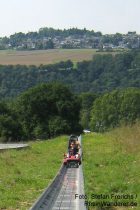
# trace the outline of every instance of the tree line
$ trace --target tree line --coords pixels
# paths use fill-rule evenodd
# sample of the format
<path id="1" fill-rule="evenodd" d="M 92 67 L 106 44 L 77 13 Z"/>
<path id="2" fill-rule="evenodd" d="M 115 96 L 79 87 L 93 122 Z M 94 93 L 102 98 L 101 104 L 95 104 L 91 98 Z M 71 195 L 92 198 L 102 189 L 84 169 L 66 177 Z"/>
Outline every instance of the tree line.
<path id="1" fill-rule="evenodd" d="M 89 47 L 101 49 L 105 45 L 106 50 L 107 49 L 114 49 L 110 46 L 114 45 L 113 46 L 121 48 L 136 48 L 136 49 L 140 48 L 139 41 L 139 36 L 135 31 L 133 32 L 129 32 L 126 34 L 122 34 L 118 33 L 111 35 L 113 34 L 109 34 L 103 35 L 100 31 L 96 32 L 93 30 L 87 30 L 86 28 L 82 29 L 75 28 L 65 29 L 64 30 L 60 29 L 57 29 L 45 27 L 44 28 L 40 28 L 39 31 L 33 32 L 23 33 L 21 32 L 13 34 L 9 37 L 1 37 L 0 40 L 0 50 L 7 49 L 28 50 L 49 49 L 58 48 L 85 48 Z M 69 37 L 71 41 L 79 41 L 79 39 L 81 43 L 77 45 L 76 44 L 74 45 L 65 38 Z M 63 41 L 66 40 L 64 44 L 61 43 L 62 39 Z M 86 43 L 84 44 L 85 39 Z"/>
<path id="2" fill-rule="evenodd" d="M 107 93 L 102 96 L 101 96 L 96 100 L 95 101 L 91 109 L 91 111 L 90 126 L 91 130 L 99 132 L 108 131 L 106 130 L 111 129 L 119 126 L 122 124 L 132 124 L 136 122 L 136 121 L 140 119 L 140 89 L 134 88 L 127 88 L 129 89 L 121 90 L 117 90 L 110 92 L 112 93 Z"/>
<path id="3" fill-rule="evenodd" d="M 41 84 L 33 88 L 31 88 L 23 93 L 15 99 L 6 102 L 2 101 L 0 103 L 0 141 L 6 142 L 9 141 L 18 141 L 32 139 L 45 139 L 53 137 L 57 135 L 64 134 L 69 134 L 73 132 L 77 133 L 81 133 L 82 129 L 81 125 L 79 123 L 79 119 L 80 115 L 79 114 L 80 106 L 79 99 L 65 86 L 59 83 L 51 83 L 47 84 Z"/>
<path id="4" fill-rule="evenodd" d="M 135 123 L 136 120 L 140 118 L 140 51 L 129 51 L 131 52 L 114 55 L 97 55 L 90 61 L 78 62 L 76 68 L 70 60 L 49 65 L 31 66 L 28 67 L 19 65 L 15 66 L 0 66 L 0 141 L 18 141 L 32 139 L 44 139 L 65 133 L 69 134 L 75 132 L 81 132 L 83 128 L 89 128 L 93 131 L 105 131 L 120 125 L 123 123 Z"/>
<path id="5" fill-rule="evenodd" d="M 10 66 L 4 66 L 0 65 L 0 97 L 2 98 L 15 97 L 21 93 L 29 88 L 41 83 L 46 83 L 54 81 L 58 81 L 63 83 L 67 85 L 71 90 L 73 92 L 78 94 L 84 92 L 98 93 L 102 93 L 111 91 L 115 89 L 120 89 L 130 87 L 140 87 L 140 51 L 128 51 L 130 52 L 113 55 L 109 54 L 105 55 L 95 55 L 92 60 L 86 61 L 78 62 L 76 66 L 72 63 L 71 59 L 67 61 L 62 61 L 58 63 L 54 64 L 35 66 L 15 65 L 17 66 L 8 65 Z"/>
<path id="6" fill-rule="evenodd" d="M 23 141 L 41 139 L 46 139 L 63 134 L 70 134 L 74 133 L 78 134 L 82 133 L 83 129 L 86 128 L 90 129 L 95 132 L 103 132 L 118 126 L 122 124 L 132 124 L 140 119 L 140 88 L 129 88 L 122 90 L 115 90 L 111 92 L 103 94 L 91 93 L 88 92 L 77 95 L 71 92 L 69 88 L 63 84 L 55 82 L 46 84 L 43 83 L 41 84 L 29 89 L 18 96 L 17 98 L 5 101 L 0 101 L 0 141 L 4 142 Z"/>
<path id="7" fill-rule="evenodd" d="M 53 38 L 57 37 L 61 37 L 61 39 L 63 39 L 70 36 L 75 36 L 73 37 L 78 38 L 81 36 L 94 36 L 101 37 L 103 33 L 99 32 L 95 32 L 94 30 L 87 30 L 86 28 L 82 29 L 75 28 L 65 29 L 64 30 L 45 27 L 44 28 L 40 28 L 38 32 L 33 32 L 23 33 L 21 32 L 13 34 L 9 37 L 6 37 L 0 38 L 0 50 L 10 48 L 22 47 L 22 49 L 28 49 L 28 46 L 25 45 L 25 42 L 31 42 L 29 41 L 35 42 L 37 41 L 35 49 L 53 49 L 54 47 Z M 45 45 L 43 43 L 46 42 Z M 21 46 L 24 45 L 23 47 Z M 58 40 L 59 42 L 59 39 Z M 42 41 L 43 39 L 43 42 Z"/>

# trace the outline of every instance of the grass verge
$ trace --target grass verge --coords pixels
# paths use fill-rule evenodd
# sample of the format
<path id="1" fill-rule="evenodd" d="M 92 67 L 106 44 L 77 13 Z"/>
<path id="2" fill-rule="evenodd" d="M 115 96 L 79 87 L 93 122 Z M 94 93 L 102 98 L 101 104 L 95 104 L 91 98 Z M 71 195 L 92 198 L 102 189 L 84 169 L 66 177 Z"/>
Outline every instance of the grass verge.
<path id="1" fill-rule="evenodd" d="M 42 141 L 30 143 L 30 148 L 21 150 L 11 150 L 0 153 L 0 209 L 13 210 L 26 210 L 30 208 L 34 202 L 52 180 L 56 174 L 61 165 L 63 157 L 63 152 L 65 152 L 67 144 L 67 136 L 63 136 L 54 139 L 46 141 Z"/>
<path id="2" fill-rule="evenodd" d="M 83 147 L 84 159 L 83 164 L 85 180 L 85 191 L 88 197 L 88 201 L 92 202 L 96 205 L 88 208 L 102 210 L 106 209 L 119 210 L 126 209 L 128 210 L 133 209 L 140 210 L 140 124 L 138 123 L 132 127 L 126 127 L 118 128 L 110 132 L 103 134 L 92 134 L 83 136 Z M 125 203 L 129 202 L 129 206 L 133 202 L 137 203 L 138 207 L 130 206 L 123 207 L 125 206 L 100 207 L 99 205 L 103 201 Z M 132 199 L 128 196 L 128 199 L 124 198 L 119 198 L 119 196 L 126 195 L 132 195 Z M 108 197 L 104 198 L 100 195 L 108 195 Z M 111 196 L 112 194 L 118 197 L 115 199 Z M 92 195 L 95 194 L 94 199 L 93 199 Z M 97 198 L 98 194 L 100 197 Z M 96 202 L 99 204 L 95 204 Z"/>

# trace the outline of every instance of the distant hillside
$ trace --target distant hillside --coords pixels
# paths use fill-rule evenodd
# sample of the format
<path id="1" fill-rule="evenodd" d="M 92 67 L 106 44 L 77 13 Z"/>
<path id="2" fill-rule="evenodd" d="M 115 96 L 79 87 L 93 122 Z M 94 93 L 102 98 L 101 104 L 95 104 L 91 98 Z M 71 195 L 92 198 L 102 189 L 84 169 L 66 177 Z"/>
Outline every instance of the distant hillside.
<path id="1" fill-rule="evenodd" d="M 101 93 L 110 91 L 116 89 L 120 88 L 135 87 L 140 87 L 140 51 L 132 51 L 128 53 L 113 55 L 109 54 L 105 55 L 97 55 L 90 61 L 85 61 L 77 63 L 76 68 L 70 60 L 64 62 L 64 61 L 55 64 L 45 65 L 40 65 L 39 67 L 33 66 L 23 66 L 19 65 L 13 66 L 12 65 L 6 66 L 0 66 L 0 97 L 3 98 L 9 97 L 13 97 L 17 95 L 27 89 L 40 83 L 47 83 L 53 81 L 59 81 L 64 83 L 68 85 L 74 93 L 88 92 L 92 92 Z"/>
<path id="2" fill-rule="evenodd" d="M 100 32 L 96 32 L 93 30 L 87 30 L 86 28 L 82 29 L 75 28 L 65 29 L 64 30 L 44 27 L 46 28 L 42 28 L 37 32 L 30 32 L 26 33 L 26 34 L 21 32 L 17 33 L 14 34 L 9 37 L 6 37 L 0 38 L 0 50 L 6 49 L 27 50 L 33 50 L 61 48 L 69 49 L 78 48 L 96 48 L 101 49 L 128 48 L 132 49 L 130 48 L 136 49 L 140 48 L 140 44 L 139 39 L 140 39 L 140 35 L 136 34 L 136 32 L 129 32 L 126 34 L 122 34 L 118 33 L 114 34 L 108 34 L 104 35 Z"/>

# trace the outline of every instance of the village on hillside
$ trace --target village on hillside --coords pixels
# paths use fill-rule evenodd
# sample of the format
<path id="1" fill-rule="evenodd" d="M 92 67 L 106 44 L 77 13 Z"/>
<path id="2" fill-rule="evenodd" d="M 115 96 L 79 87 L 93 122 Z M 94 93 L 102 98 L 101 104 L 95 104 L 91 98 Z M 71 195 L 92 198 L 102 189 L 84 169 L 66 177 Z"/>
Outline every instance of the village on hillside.
<path id="1" fill-rule="evenodd" d="M 118 33 L 114 34 L 108 34 L 104 35 L 100 32 L 89 31 L 85 29 L 82 30 L 80 29 L 75 28 L 67 30 L 57 30 L 50 28 L 43 28 L 36 32 L 28 32 L 27 34 L 21 33 L 23 32 L 13 34 L 8 38 L 9 37 L 4 37 L 0 38 L 0 50 L 10 49 L 21 50 L 28 50 L 49 49 L 57 49 L 61 48 L 66 49 L 98 49 L 103 50 L 124 49 L 136 49 L 140 48 L 140 35 L 139 35 L 135 32 L 129 32 L 126 34 L 122 34 Z"/>

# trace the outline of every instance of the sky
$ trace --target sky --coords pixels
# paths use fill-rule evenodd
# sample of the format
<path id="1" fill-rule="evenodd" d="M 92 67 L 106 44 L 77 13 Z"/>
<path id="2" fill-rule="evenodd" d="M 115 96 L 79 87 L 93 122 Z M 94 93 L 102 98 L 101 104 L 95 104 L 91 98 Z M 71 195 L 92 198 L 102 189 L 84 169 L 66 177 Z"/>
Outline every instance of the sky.
<path id="1" fill-rule="evenodd" d="M 118 32 L 122 33 L 126 33 L 129 31 L 137 31 L 140 35 L 140 0 L 0 0 L 0 37 L 9 36 L 15 33 L 22 32 L 26 33 L 30 31 L 37 31 L 43 27 L 52 27 L 58 29 L 70 28 L 74 27 L 81 28 L 85 28 L 96 31 L 100 31 L 104 34 L 112 34 Z"/>

